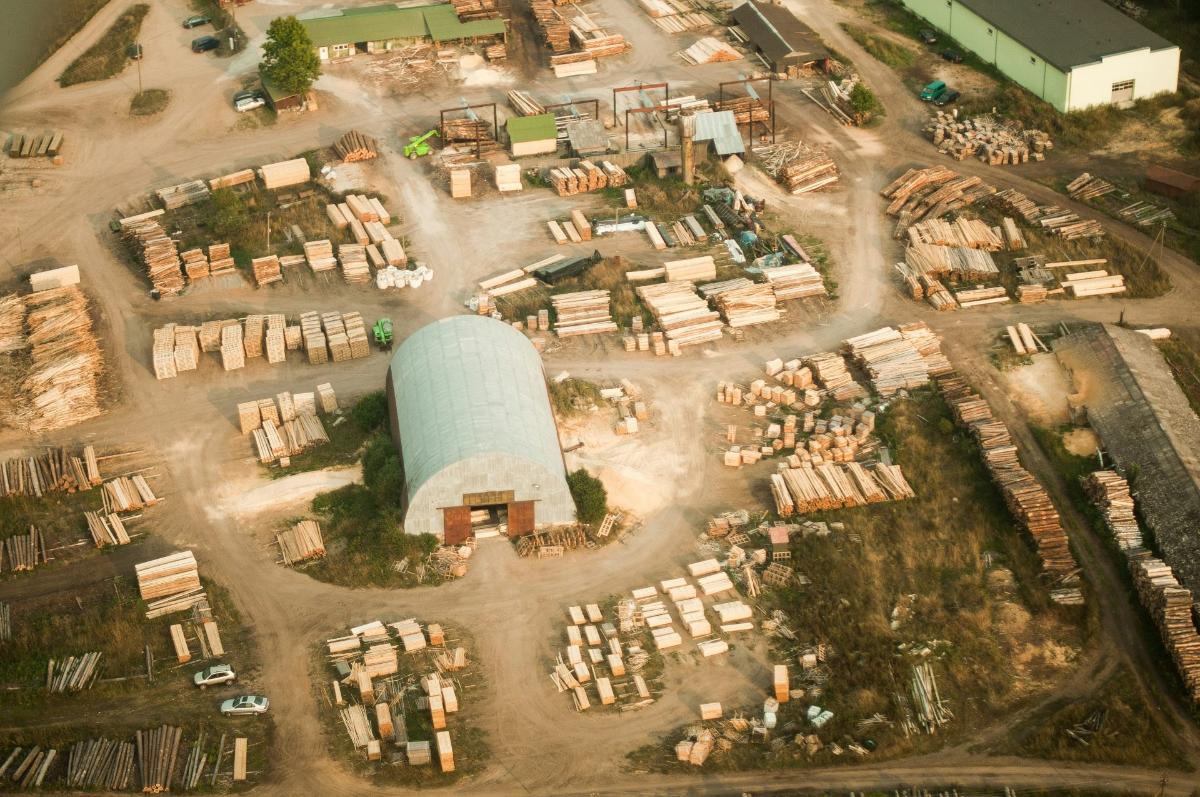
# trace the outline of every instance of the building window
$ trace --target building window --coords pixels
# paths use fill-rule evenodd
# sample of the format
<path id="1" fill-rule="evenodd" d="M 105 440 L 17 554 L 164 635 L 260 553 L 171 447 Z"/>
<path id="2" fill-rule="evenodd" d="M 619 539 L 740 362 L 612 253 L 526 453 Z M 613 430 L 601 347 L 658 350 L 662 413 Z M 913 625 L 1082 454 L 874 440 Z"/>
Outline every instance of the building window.
<path id="1" fill-rule="evenodd" d="M 1112 84 L 1112 92 L 1132 91 L 1135 82 L 1131 80 L 1117 82 Z"/>

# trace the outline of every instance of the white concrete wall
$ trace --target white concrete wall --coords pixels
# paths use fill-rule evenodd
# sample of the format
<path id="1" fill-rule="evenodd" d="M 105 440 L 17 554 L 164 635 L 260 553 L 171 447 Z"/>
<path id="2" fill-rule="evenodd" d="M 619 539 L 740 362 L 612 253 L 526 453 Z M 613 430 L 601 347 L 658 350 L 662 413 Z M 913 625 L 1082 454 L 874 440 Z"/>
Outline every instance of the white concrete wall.
<path id="1" fill-rule="evenodd" d="M 534 514 L 537 527 L 568 524 L 575 522 L 575 507 L 563 472 L 551 473 L 540 465 L 505 454 L 482 454 L 459 461 L 429 478 L 410 499 L 404 522 L 404 532 L 411 534 L 429 533 L 441 538 L 443 533 L 443 506 L 461 506 L 463 493 L 513 490 L 515 501 L 536 500 Z"/>
<path id="2" fill-rule="evenodd" d="M 1074 67 L 1069 74 L 1068 101 L 1066 110 L 1072 111 L 1110 103 L 1113 83 L 1134 79 L 1134 99 L 1142 99 L 1166 92 L 1177 91 L 1180 52 L 1178 47 L 1156 51 L 1146 49 L 1105 57 L 1098 63 Z"/>

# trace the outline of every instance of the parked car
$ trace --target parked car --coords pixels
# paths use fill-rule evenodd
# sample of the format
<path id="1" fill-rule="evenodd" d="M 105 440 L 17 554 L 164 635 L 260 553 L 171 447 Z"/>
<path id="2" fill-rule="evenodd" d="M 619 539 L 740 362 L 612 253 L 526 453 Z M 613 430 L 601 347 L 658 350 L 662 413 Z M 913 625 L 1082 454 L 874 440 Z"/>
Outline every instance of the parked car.
<path id="1" fill-rule="evenodd" d="M 266 105 L 266 99 L 261 93 L 251 90 L 238 92 L 234 95 L 233 102 L 236 111 L 241 112 L 245 112 L 257 109 Z"/>
<path id="2" fill-rule="evenodd" d="M 226 664 L 214 664 L 194 674 L 193 679 L 195 685 L 201 689 L 205 689 L 209 686 L 235 682 L 237 677 L 231 666 Z"/>
<path id="3" fill-rule="evenodd" d="M 192 29 L 209 23 L 212 21 L 209 17 L 201 15 L 196 15 L 188 18 L 183 21 L 183 28 L 188 29 Z"/>
<path id="4" fill-rule="evenodd" d="M 962 95 L 957 90 L 949 89 L 933 102 L 938 106 L 944 106 L 954 102 Z"/>
<path id="5" fill-rule="evenodd" d="M 931 29 L 923 28 L 918 33 L 920 40 L 927 45 L 931 45 L 937 43 L 937 37 L 935 32 Z"/>
<path id="6" fill-rule="evenodd" d="M 938 80 L 929 84 L 922 89 L 919 96 L 922 101 L 931 102 L 935 101 L 943 95 L 947 91 L 947 87 L 944 81 Z"/>
<path id="7" fill-rule="evenodd" d="M 197 38 L 191 42 L 191 50 L 196 53 L 201 53 L 217 49 L 221 42 L 215 37 L 210 35 Z"/>
<path id="8" fill-rule="evenodd" d="M 231 716 L 258 715 L 266 713 L 269 707 L 269 700 L 266 696 L 250 695 L 243 695 L 223 701 L 220 705 L 221 714 L 227 717 Z"/>
<path id="9" fill-rule="evenodd" d="M 949 49 L 941 51 L 940 55 L 945 60 L 954 63 L 962 63 L 964 59 L 962 54 L 954 50 Z"/>

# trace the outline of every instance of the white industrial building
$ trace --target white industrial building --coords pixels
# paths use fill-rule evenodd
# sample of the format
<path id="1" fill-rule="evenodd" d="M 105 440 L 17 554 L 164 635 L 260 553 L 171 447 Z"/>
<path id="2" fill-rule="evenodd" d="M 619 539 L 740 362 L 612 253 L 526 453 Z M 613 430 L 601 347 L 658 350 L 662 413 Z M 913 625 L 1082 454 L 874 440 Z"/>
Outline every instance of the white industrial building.
<path id="1" fill-rule="evenodd" d="M 409 534 L 431 533 L 450 545 L 464 541 L 479 527 L 504 524 L 510 537 L 544 527 L 574 523 L 575 506 L 567 484 L 565 466 L 539 354 L 527 338 L 507 324 L 481 316 L 456 316 L 431 323 L 410 336 L 393 355 L 387 379 L 392 433 L 402 456 L 405 484 L 404 529 Z"/>

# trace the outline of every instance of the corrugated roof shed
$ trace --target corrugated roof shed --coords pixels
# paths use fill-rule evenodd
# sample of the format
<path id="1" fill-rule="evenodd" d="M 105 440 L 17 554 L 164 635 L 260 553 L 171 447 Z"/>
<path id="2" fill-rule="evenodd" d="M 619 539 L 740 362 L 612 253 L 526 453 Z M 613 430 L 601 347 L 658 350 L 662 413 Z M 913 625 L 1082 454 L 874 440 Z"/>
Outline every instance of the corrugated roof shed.
<path id="1" fill-rule="evenodd" d="M 579 155 L 601 154 L 607 152 L 609 148 L 609 137 L 604 128 L 603 123 L 598 120 L 587 119 L 568 122 L 566 128 L 569 142 L 572 150 Z"/>
<path id="2" fill-rule="evenodd" d="M 425 326 L 406 339 L 392 357 L 390 374 L 407 490 L 410 498 L 434 475 L 465 460 L 482 455 L 505 455 L 517 466 L 522 462 L 531 463 L 565 479 L 565 469 L 539 354 L 527 338 L 507 324 L 485 317 L 464 315 L 445 318 Z"/>
<path id="3" fill-rule="evenodd" d="M 828 52 L 818 35 L 807 25 L 798 19 L 788 9 L 769 3 L 762 3 L 751 0 L 734 9 L 732 13 L 735 20 L 752 42 L 775 67 L 790 63 L 803 64 L 828 58 Z"/>
<path id="4" fill-rule="evenodd" d="M 1157 50 L 1174 47 L 1172 43 L 1100 0 L 958 0 L 961 4 L 1063 72 L 1069 71 L 1072 67 L 1098 62 L 1105 56 L 1146 48 Z"/>
<path id="5" fill-rule="evenodd" d="M 718 111 L 698 114 L 695 117 L 695 141 L 712 141 L 717 155 L 724 156 L 735 154 L 744 154 L 745 148 L 741 134 L 737 126 L 736 119 L 732 111 Z"/>
<path id="6" fill-rule="evenodd" d="M 506 123 L 506 129 L 512 143 L 521 143 L 556 139 L 557 134 L 555 116 L 551 113 L 530 116 L 509 118 Z"/>
<path id="7" fill-rule="evenodd" d="M 491 35 L 502 35 L 505 31 L 504 20 L 476 20 L 461 22 L 451 4 L 438 4 L 400 8 L 393 4 L 386 4 L 316 12 L 300 19 L 315 46 L 430 37 L 436 42 L 453 41 Z"/>
<path id="8" fill-rule="evenodd" d="M 429 6 L 423 6 L 426 24 L 431 38 L 436 42 L 454 41 L 492 35 L 502 35 L 505 31 L 505 22 L 499 19 L 485 19 L 461 21 L 451 4 L 440 4 Z"/>

